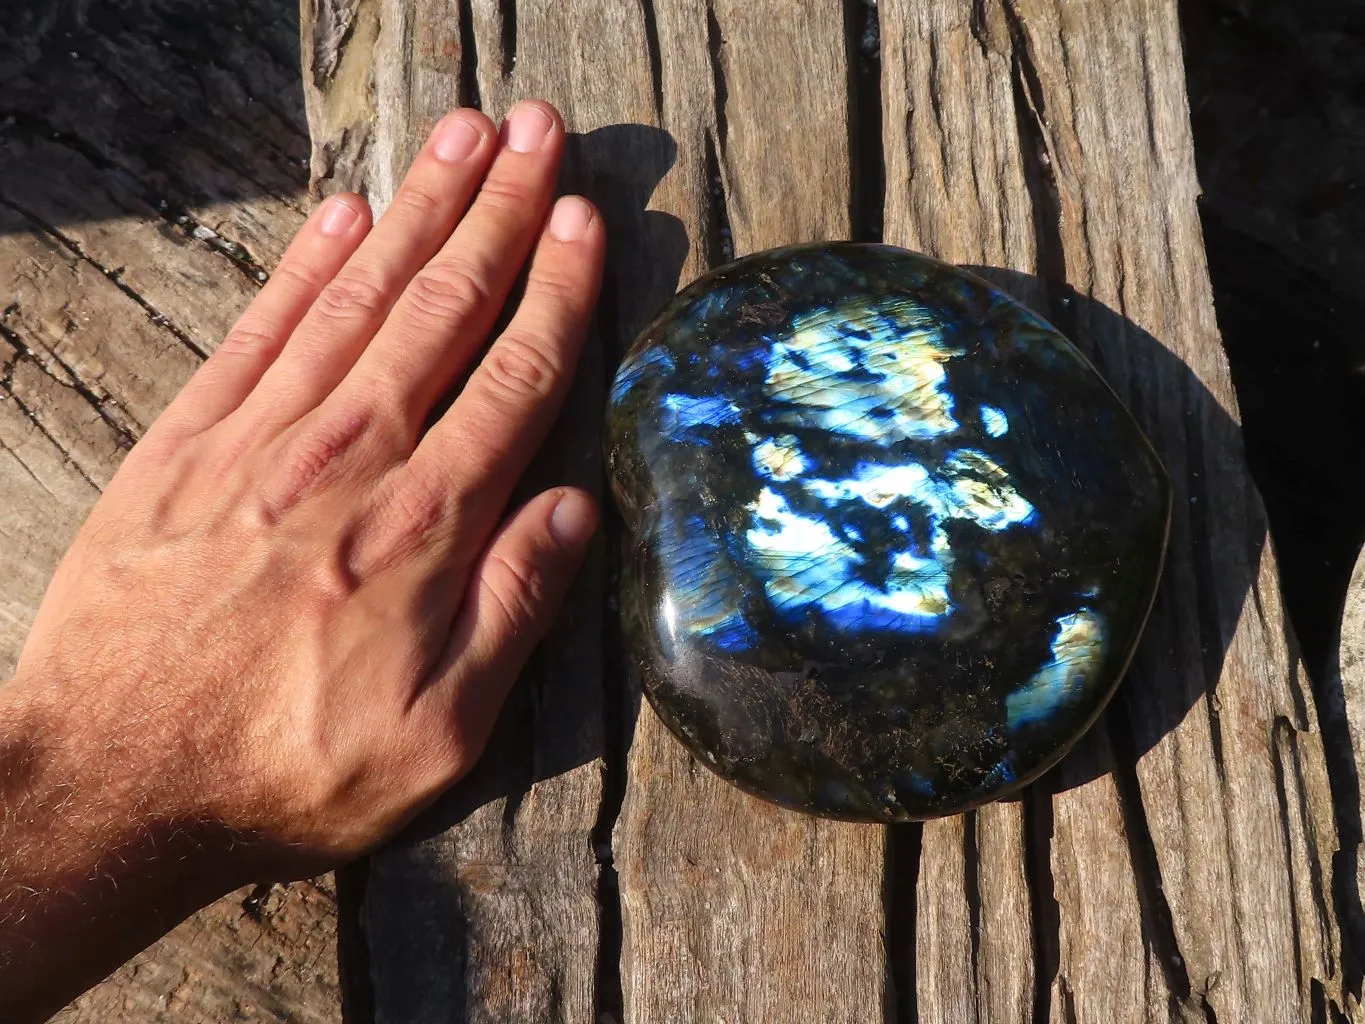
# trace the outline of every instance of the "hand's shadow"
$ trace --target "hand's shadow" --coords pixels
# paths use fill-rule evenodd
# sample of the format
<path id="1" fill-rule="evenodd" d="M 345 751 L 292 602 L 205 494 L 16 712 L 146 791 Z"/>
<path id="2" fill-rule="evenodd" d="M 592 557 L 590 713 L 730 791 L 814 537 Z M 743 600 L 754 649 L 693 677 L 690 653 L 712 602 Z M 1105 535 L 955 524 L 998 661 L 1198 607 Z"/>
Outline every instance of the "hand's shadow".
<path id="1" fill-rule="evenodd" d="M 561 181 L 561 191 L 584 194 L 598 206 L 607 226 L 609 255 L 600 303 L 575 388 L 546 446 L 527 476 L 527 490 L 535 491 L 560 483 L 573 483 L 602 494 L 601 427 L 605 390 L 625 345 L 676 289 L 688 248 L 687 234 L 678 218 L 647 209 L 649 198 L 676 158 L 676 146 L 668 132 L 648 126 L 622 124 L 570 136 Z M 424 838 L 446 830 L 492 800 L 506 798 L 504 814 L 509 823 L 532 785 L 603 757 L 619 726 L 618 696 L 607 668 L 614 659 L 602 642 L 608 590 L 600 556 L 592 558 L 546 648 L 535 657 L 512 692 L 481 762 L 467 777 L 413 824 L 404 840 Z"/>
<path id="2" fill-rule="evenodd" d="M 1215 758 L 1222 758 L 1216 689 L 1229 645 L 1258 573 L 1267 536 L 1265 518 L 1246 473 L 1241 426 L 1184 362 L 1131 320 L 1064 285 L 1058 287 L 1033 276 L 991 267 L 968 267 L 1050 320 L 1087 355 L 1135 416 L 1167 467 L 1173 491 L 1171 535 L 1164 572 L 1152 613 L 1132 665 L 1095 736 L 1086 738 L 1041 784 L 1059 790 L 1075 787 L 1116 768 L 1129 775 L 1135 762 L 1186 717 L 1205 694 Z M 1251 501 L 1230 508 L 1231 497 L 1251 496 Z M 1210 508 L 1209 494 L 1220 501 Z"/>

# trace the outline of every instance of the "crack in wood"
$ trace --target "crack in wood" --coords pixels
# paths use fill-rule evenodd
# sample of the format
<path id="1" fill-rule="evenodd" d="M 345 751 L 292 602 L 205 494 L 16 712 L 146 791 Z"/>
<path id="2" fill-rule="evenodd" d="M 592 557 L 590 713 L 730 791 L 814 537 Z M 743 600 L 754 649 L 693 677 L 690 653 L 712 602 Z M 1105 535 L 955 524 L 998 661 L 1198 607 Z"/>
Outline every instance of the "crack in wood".
<path id="1" fill-rule="evenodd" d="M 917 887 L 922 847 L 923 825 L 919 823 L 888 826 L 884 857 L 884 874 L 887 958 L 890 981 L 888 985 L 886 1024 L 918 1024 L 917 953 L 917 928 L 918 924 Z"/>
<path id="2" fill-rule="evenodd" d="M 498 0 L 499 22 L 499 42 L 503 74 L 509 77 L 515 67 L 517 56 L 517 11 L 516 0 Z"/>
<path id="3" fill-rule="evenodd" d="M 939 55 L 940 40 L 938 34 L 931 34 L 928 39 L 928 96 L 935 129 L 934 133 L 938 142 L 940 168 L 944 176 L 952 165 L 949 149 L 949 129 L 943 118 L 942 78 L 943 72 Z M 946 180 L 943 185 L 946 191 Z"/>
<path id="4" fill-rule="evenodd" d="M 27 220 L 80 259 L 95 268 L 146 312 L 153 324 L 166 330 L 191 351 L 202 359 L 207 359 L 209 354 L 182 329 L 169 318 L 154 307 L 123 280 L 118 269 L 107 267 L 86 253 L 78 242 L 60 230 L 4 196 L 0 194 L 0 204 Z"/>
<path id="5" fill-rule="evenodd" d="M 722 53 L 724 41 L 713 3 L 708 1 L 706 9 L 708 56 L 712 78 L 715 119 L 715 135 L 714 144 L 718 151 L 712 156 L 718 156 L 722 167 L 727 159 L 728 131 L 727 106 L 728 102 L 728 90 Z"/>
<path id="6" fill-rule="evenodd" d="M 848 70 L 850 153 L 851 167 L 850 228 L 853 241 L 882 242 L 885 205 L 885 161 L 882 123 L 881 62 L 880 22 L 875 0 L 846 0 L 844 11 Z"/>
<path id="7" fill-rule="evenodd" d="M 1186 961 L 1180 949 L 1170 905 L 1166 898 L 1159 861 L 1143 799 L 1141 784 L 1136 771 L 1137 751 L 1133 742 L 1133 726 L 1124 703 L 1115 700 L 1110 706 L 1104 726 L 1109 736 L 1114 756 L 1113 776 L 1124 826 L 1123 832 L 1137 885 L 1142 936 L 1152 955 L 1160 965 L 1167 991 L 1188 1008 L 1192 1001 L 1203 1001 L 1202 995 L 1193 992 Z"/>
<path id="8" fill-rule="evenodd" d="M 131 449 L 139 438 L 128 426 L 113 417 L 108 407 L 111 400 L 100 396 L 82 379 L 72 366 L 65 362 L 56 352 L 44 347 L 41 351 L 57 365 L 71 380 L 64 380 L 52 372 L 41 356 L 38 348 L 27 343 L 22 336 L 6 323 L 20 310 L 17 301 L 0 312 L 0 336 L 6 339 L 16 352 L 15 358 L 0 369 L 0 382 L 9 388 L 15 367 L 21 362 L 31 365 L 58 386 L 76 392 L 101 418 L 114 433 L 120 448 Z M 140 431 L 143 426 L 129 417 L 135 428 Z"/>
<path id="9" fill-rule="evenodd" d="M 1292 744 L 1294 731 L 1292 724 L 1284 715 L 1276 715 L 1271 726 L 1271 751 L 1275 780 L 1278 816 L 1285 859 L 1285 871 L 1290 883 L 1291 900 L 1297 889 L 1294 869 L 1293 844 L 1294 825 L 1290 820 L 1288 786 L 1286 779 L 1285 751 L 1283 747 L 1286 741 Z M 1303 978 L 1302 971 L 1303 941 L 1298 914 L 1291 914 L 1290 918 L 1295 978 L 1302 990 Z"/>
<path id="10" fill-rule="evenodd" d="M 657 124 L 662 124 L 664 119 L 664 91 L 660 44 L 654 0 L 639 0 L 650 72 L 653 104 Z"/>
<path id="11" fill-rule="evenodd" d="M 970 964 L 975 976 L 969 980 L 969 987 L 974 993 L 979 985 L 979 974 L 982 965 L 980 944 L 982 901 L 980 889 L 980 861 L 977 835 L 979 816 L 976 810 L 965 812 L 963 823 L 964 892 L 968 913 L 968 926 L 970 950 Z"/>
<path id="12" fill-rule="evenodd" d="M 473 22 L 472 0 L 459 0 L 457 20 L 460 45 L 459 62 L 459 103 L 478 109 L 483 109 L 478 78 L 478 68 L 479 62 L 476 37 Z"/>
<path id="13" fill-rule="evenodd" d="M 1025 843 L 1025 872 L 1031 897 L 1030 902 L 1033 930 L 1033 953 L 1035 968 L 1033 1024 L 1046 1024 L 1050 1019 L 1052 985 L 1057 980 L 1060 966 L 1060 912 L 1050 860 L 1054 823 L 1051 788 L 1048 784 L 1055 776 L 1055 769 L 1024 792 L 1023 800 Z M 1064 977 L 1060 982 L 1060 988 L 1065 998 L 1067 989 Z"/>
<path id="14" fill-rule="evenodd" d="M 723 172 L 714 137 L 709 130 L 704 138 L 704 170 L 708 192 L 706 252 L 708 266 L 713 268 L 729 262 L 736 257 Z"/>
<path id="15" fill-rule="evenodd" d="M 983 58 L 988 57 L 990 50 L 990 35 L 988 25 L 988 16 L 987 7 L 993 0 L 973 0 L 969 20 L 969 30 L 980 49 L 980 53 Z"/>
<path id="16" fill-rule="evenodd" d="M 1069 337 L 1076 337 L 1074 304 L 1065 299 L 1066 276 L 1064 244 L 1062 238 L 1062 207 L 1047 124 L 1046 101 L 1032 53 L 1024 21 L 1011 0 L 1000 0 L 1011 43 L 1011 79 L 1014 109 L 1034 232 L 1036 265 L 1048 302 L 1048 319 Z"/>
<path id="17" fill-rule="evenodd" d="M 1312 826 L 1315 816 L 1309 802 L 1304 784 L 1305 772 L 1301 759 L 1298 739 L 1299 727 L 1280 715 L 1276 720 L 1274 726 L 1277 767 L 1282 758 L 1286 761 L 1298 783 L 1294 787 L 1297 797 L 1298 829 L 1306 842 L 1313 843 Z M 1311 856 L 1307 858 L 1309 873 L 1309 892 L 1312 898 L 1314 915 L 1319 923 L 1318 945 L 1324 947 L 1329 959 L 1339 959 L 1339 951 L 1333 948 L 1331 922 L 1332 916 L 1325 895 L 1328 888 L 1322 874 L 1322 867 L 1318 858 Z M 1292 866 L 1292 846 L 1286 846 L 1287 860 Z M 1302 917 L 1306 919 L 1310 916 L 1302 912 L 1293 915 L 1296 922 Z"/>
<path id="18" fill-rule="evenodd" d="M 624 923 L 619 878 L 615 862 L 615 830 L 623 809 L 627 786 L 628 752 L 638 714 L 640 695 L 632 686 L 627 665 L 623 629 L 619 615 L 607 614 L 602 619 L 603 740 L 601 789 L 597 817 L 590 835 L 597 867 L 598 945 L 594 977 L 594 1021 L 623 1021 L 625 1016 L 622 966 Z M 603 387 L 610 389 L 622 350 L 630 341 L 621 337 L 620 293 L 613 273 L 604 275 L 597 311 L 597 332 L 608 354 L 603 361 Z M 618 580 L 625 552 L 608 548 L 606 563 L 606 593 L 614 595 L 620 592 Z M 606 513 L 615 529 L 606 531 L 608 536 L 625 536 L 615 505 L 609 503 Z"/>
<path id="19" fill-rule="evenodd" d="M 369 870 L 368 860 L 362 859 L 337 869 L 335 874 L 337 891 L 337 938 L 336 947 L 340 988 L 342 1020 L 350 1024 L 373 1024 L 375 1017 L 375 994 L 363 911 Z"/>

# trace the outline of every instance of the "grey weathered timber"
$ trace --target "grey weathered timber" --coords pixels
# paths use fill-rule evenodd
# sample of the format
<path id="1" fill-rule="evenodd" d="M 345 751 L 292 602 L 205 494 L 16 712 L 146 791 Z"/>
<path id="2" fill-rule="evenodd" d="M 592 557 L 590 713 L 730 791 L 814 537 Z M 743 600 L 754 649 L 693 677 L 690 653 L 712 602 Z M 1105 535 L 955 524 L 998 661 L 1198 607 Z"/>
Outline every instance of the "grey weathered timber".
<path id="1" fill-rule="evenodd" d="M 308 142 L 297 85 L 297 18 L 280 0 L 255 0 L 198 13 L 193 33 L 184 33 L 176 0 L 30 3 L 37 19 L 13 21 L 9 7 L 0 40 L 0 681 L 8 677 L 52 570 L 76 528 L 131 446 L 220 337 L 275 263 L 305 215 Z M 339 1019 L 333 886 L 325 879 L 288 886 L 259 886 L 236 892 L 188 920 L 58 1015 L 65 1024 L 137 1024 L 236 1021 L 332 1024 Z"/>
<path id="2" fill-rule="evenodd" d="M 866 1021 L 880 1017 L 887 994 L 883 904 L 884 835 L 882 829 L 817 820 L 777 809 L 737 791 L 691 761 L 647 707 L 641 708 L 630 747 L 624 806 L 614 834 L 625 932 L 619 967 L 627 1020 Z M 690 189 L 691 208 L 672 206 L 673 196 L 656 196 L 657 208 L 676 213 L 692 233 L 711 225 L 728 231 L 735 255 L 802 240 L 849 237 L 852 195 L 847 52 L 843 5 L 833 3 L 725 1 L 712 4 L 654 4 L 660 59 L 661 125 L 678 146 L 677 170 L 695 180 L 714 173 L 711 190 Z M 684 283 L 707 268 L 691 261 L 683 269 Z M 728 255 L 722 243 L 706 254 L 711 263 Z"/>
<path id="3" fill-rule="evenodd" d="M 887 171 L 886 239 L 960 262 L 1023 272 L 990 274 L 1087 346 L 1157 445 L 1176 485 L 1175 517 L 1164 585 L 1136 663 L 1103 726 L 1030 799 L 1050 835 L 1020 835 L 1020 818 L 995 807 L 977 815 L 975 844 L 933 841 L 933 834 L 961 828 L 950 822 L 928 824 L 921 866 L 921 908 L 966 875 L 986 878 L 986 858 L 1012 847 L 1011 885 L 975 896 L 981 922 L 1003 915 L 1017 936 L 1021 904 L 1032 902 L 1039 1002 L 1061 1019 L 1307 1020 L 1314 1004 L 1342 1006 L 1340 937 L 1332 905 L 1333 813 L 1312 694 L 1291 646 L 1261 505 L 1243 462 L 1235 400 L 1215 322 L 1195 205 L 1196 189 L 1174 3 L 1086 5 L 1042 2 L 979 6 L 887 0 L 881 6 Z M 988 980 L 1001 966 L 983 927 L 980 947 L 920 936 L 920 1011 L 925 1020 L 1006 1020 Z"/>
<path id="4" fill-rule="evenodd" d="M 814 821 L 757 804 L 690 763 L 645 706 L 614 697 L 619 671 L 610 646 L 568 623 L 544 649 L 484 778 L 369 866 L 366 975 L 377 1019 L 586 1021 L 620 1009 L 628 1020 L 1169 1020 L 1306 1021 L 1359 1012 L 1345 984 L 1333 856 L 1337 840 L 1317 713 L 1284 618 L 1261 506 L 1244 466 L 1236 409 L 1204 267 L 1175 5 L 1171 0 L 1087 4 L 1017 0 L 881 0 L 880 91 L 869 97 L 855 66 L 868 7 L 792 0 L 516 3 L 487 0 L 307 0 L 304 49 L 317 190 L 359 186 L 383 203 L 425 129 L 453 103 L 477 101 L 497 116 L 519 95 L 540 94 L 561 106 L 577 139 L 565 181 L 603 204 L 614 248 L 598 329 L 556 451 L 541 462 L 535 483 L 593 477 L 589 448 L 606 368 L 664 293 L 727 255 L 798 239 L 866 234 L 876 216 L 851 217 L 883 170 L 882 237 L 979 269 L 1055 321 L 1087 348 L 1144 424 L 1170 470 L 1178 494 L 1167 574 L 1144 645 L 1113 709 L 1064 764 L 1020 800 L 894 832 Z M 605 580 L 600 564 L 585 577 L 571 614 L 594 623 Z M 580 725 L 570 736 L 540 732 L 567 713 Z"/>
<path id="5" fill-rule="evenodd" d="M 1329 729 L 1335 741 L 1328 753 L 1338 821 L 1338 851 L 1334 866 L 1334 883 L 1345 937 L 1358 948 L 1365 942 L 1365 918 L 1360 897 L 1365 888 L 1365 833 L 1361 832 L 1365 814 L 1365 794 L 1361 788 L 1361 768 L 1365 763 L 1365 550 L 1356 561 L 1347 592 L 1339 630 L 1336 658 L 1326 673 L 1322 714 L 1325 732 Z"/>

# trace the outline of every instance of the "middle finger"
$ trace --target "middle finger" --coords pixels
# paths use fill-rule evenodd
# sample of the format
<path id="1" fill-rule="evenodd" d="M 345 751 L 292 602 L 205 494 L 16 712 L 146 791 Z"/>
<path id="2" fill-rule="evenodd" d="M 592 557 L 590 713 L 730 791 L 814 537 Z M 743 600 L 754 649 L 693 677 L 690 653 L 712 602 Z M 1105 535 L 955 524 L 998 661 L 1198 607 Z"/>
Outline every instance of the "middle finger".
<path id="1" fill-rule="evenodd" d="M 282 429 L 321 404 L 345 377 L 383 323 L 400 294 L 414 276 L 445 243 L 475 193 L 493 154 L 495 133 L 491 121 L 477 110 L 462 109 L 443 118 L 417 157 L 392 202 L 364 242 L 321 293 L 276 360 L 241 407 L 245 423 L 254 431 L 268 424 Z"/>
<path id="2" fill-rule="evenodd" d="M 343 407 L 355 400 L 368 402 L 372 408 L 400 418 L 408 441 L 414 445 L 432 407 L 481 345 L 493 325 L 534 244 L 549 209 L 565 137 L 562 121 L 551 106 L 534 101 L 514 105 L 503 128 L 502 147 L 472 206 L 439 253 L 410 282 L 379 332 L 336 393 Z"/>

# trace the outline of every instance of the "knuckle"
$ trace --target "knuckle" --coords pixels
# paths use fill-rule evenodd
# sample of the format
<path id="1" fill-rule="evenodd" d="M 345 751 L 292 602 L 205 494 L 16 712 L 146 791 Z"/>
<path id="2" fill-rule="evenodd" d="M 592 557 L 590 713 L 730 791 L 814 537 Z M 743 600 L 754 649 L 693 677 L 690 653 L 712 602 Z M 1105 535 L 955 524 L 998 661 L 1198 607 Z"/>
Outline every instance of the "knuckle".
<path id="1" fill-rule="evenodd" d="M 403 185 L 393 199 L 393 204 L 413 217 L 423 219 L 438 215 L 446 204 L 440 194 L 418 183 L 410 182 Z"/>
<path id="2" fill-rule="evenodd" d="M 546 301 L 558 309 L 569 309 L 576 310 L 584 304 L 582 284 L 567 274 L 552 270 L 540 269 L 533 269 L 528 278 L 527 287 L 528 294 L 533 293 L 538 299 Z"/>
<path id="3" fill-rule="evenodd" d="M 489 290 L 482 277 L 473 268 L 462 262 L 449 260 L 438 266 L 432 266 L 415 277 L 409 286 L 407 298 L 414 310 L 424 317 L 441 322 L 461 322 L 469 319 L 490 302 Z"/>
<path id="4" fill-rule="evenodd" d="M 377 319 L 387 311 L 386 290 L 382 285 L 369 276 L 356 271 L 344 272 L 323 288 L 317 300 L 317 308 L 325 315 L 340 319 Z"/>
<path id="5" fill-rule="evenodd" d="M 541 609 L 545 607 L 547 595 L 544 576 L 537 565 L 529 559 L 507 556 L 497 552 L 489 552 L 488 559 L 492 575 L 488 584 L 490 592 L 508 621 L 513 625 L 522 626 L 536 621 Z"/>
<path id="6" fill-rule="evenodd" d="M 436 534 L 448 532 L 441 526 L 454 518 L 452 508 L 456 501 L 449 488 L 437 479 L 413 473 L 409 467 L 387 476 L 372 501 L 356 546 L 357 571 L 364 576 L 372 575 L 402 562 L 424 548 Z"/>
<path id="7" fill-rule="evenodd" d="M 445 489 L 410 473 L 404 482 L 390 490 L 385 501 L 384 517 L 399 534 L 421 537 L 429 533 L 446 517 L 447 496 Z"/>
<path id="8" fill-rule="evenodd" d="M 516 399 L 545 397 L 554 391 L 560 375 L 559 367 L 543 345 L 513 334 L 505 334 L 489 351 L 482 365 L 485 379 L 495 392 Z"/>
<path id="9" fill-rule="evenodd" d="M 321 417 L 302 431 L 289 447 L 276 476 L 264 492 L 265 505 L 273 517 L 280 515 L 322 484 L 333 474 L 345 455 L 365 437 L 374 419 L 373 413 L 360 405 Z"/>
<path id="10" fill-rule="evenodd" d="M 282 340 L 263 326 L 248 320 L 244 320 L 236 324 L 224 338 L 216 352 L 223 358 L 254 357 L 266 352 L 282 347 Z"/>
<path id="11" fill-rule="evenodd" d="M 308 265 L 301 260 L 287 260 L 282 263 L 270 274 L 269 281 L 286 287 L 289 291 L 309 293 L 319 291 L 323 284 L 322 274 L 315 268 Z"/>
<path id="12" fill-rule="evenodd" d="M 490 176 L 483 184 L 480 189 L 477 202 L 485 211 L 504 216 L 515 216 L 518 220 L 523 219 L 534 206 L 532 189 L 526 184 L 516 179 L 500 176 Z"/>

